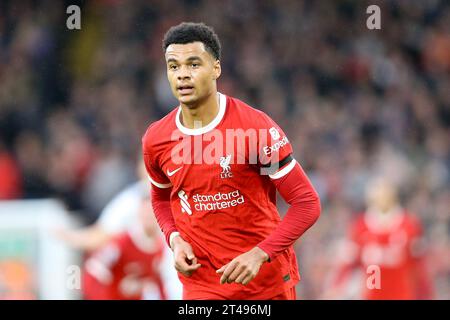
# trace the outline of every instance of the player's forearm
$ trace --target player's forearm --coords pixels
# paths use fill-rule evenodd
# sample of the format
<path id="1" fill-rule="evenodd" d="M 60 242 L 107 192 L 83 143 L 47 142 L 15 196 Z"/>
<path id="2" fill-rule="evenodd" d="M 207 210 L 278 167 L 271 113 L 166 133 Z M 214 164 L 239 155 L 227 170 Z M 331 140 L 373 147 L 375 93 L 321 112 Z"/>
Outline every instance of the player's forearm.
<path id="1" fill-rule="evenodd" d="M 320 210 L 320 208 L 317 201 L 313 201 L 309 202 L 304 202 L 300 205 L 295 204 L 290 207 L 282 221 L 272 234 L 262 242 L 258 246 L 268 254 L 271 260 L 275 258 L 279 254 L 288 248 L 307 230 L 311 227 L 318 218 Z"/>
<path id="2" fill-rule="evenodd" d="M 258 247 L 265 251 L 272 260 L 279 254 L 288 248 L 307 230 L 314 224 L 320 215 L 321 210 L 319 197 L 300 165 L 297 164 L 292 171 L 284 177 L 274 181 L 278 191 L 284 199 L 290 206 L 285 216 L 281 222 L 271 235 L 259 244 Z"/>
<path id="3" fill-rule="evenodd" d="M 98 224 L 96 224 L 76 230 L 57 230 L 57 236 L 64 241 L 70 246 L 76 249 L 83 250 L 92 251 L 97 249 L 108 241 L 111 237 L 111 235 L 103 231 Z"/>
<path id="4" fill-rule="evenodd" d="M 161 229 L 165 236 L 167 242 L 170 247 L 170 235 L 177 230 L 174 219 L 172 213 L 170 203 L 170 189 L 161 189 L 153 186 L 151 193 L 151 198 L 153 210 L 158 223 Z"/>

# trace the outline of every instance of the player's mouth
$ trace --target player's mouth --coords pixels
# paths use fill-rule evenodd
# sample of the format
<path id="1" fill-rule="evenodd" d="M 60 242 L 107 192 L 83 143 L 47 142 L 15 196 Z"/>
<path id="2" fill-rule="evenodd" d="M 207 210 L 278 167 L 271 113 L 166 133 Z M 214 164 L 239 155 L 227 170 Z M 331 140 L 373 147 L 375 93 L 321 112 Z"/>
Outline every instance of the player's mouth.
<path id="1" fill-rule="evenodd" d="M 177 89 L 180 95 L 188 95 L 192 93 L 194 89 L 194 87 L 190 85 L 180 85 L 182 86 L 178 86 Z"/>

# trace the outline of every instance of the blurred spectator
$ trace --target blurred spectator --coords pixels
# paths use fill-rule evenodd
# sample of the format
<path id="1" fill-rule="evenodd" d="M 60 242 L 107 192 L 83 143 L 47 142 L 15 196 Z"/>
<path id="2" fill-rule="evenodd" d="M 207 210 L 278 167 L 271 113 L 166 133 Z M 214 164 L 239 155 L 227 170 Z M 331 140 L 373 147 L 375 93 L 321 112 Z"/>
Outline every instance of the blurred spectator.
<path id="1" fill-rule="evenodd" d="M 334 276 L 329 285 L 324 288 L 324 297 L 335 298 L 382 299 L 432 299 L 434 294 L 429 274 L 428 261 L 428 255 L 423 238 L 421 222 L 412 214 L 408 212 L 400 205 L 396 189 L 390 179 L 380 178 L 371 180 L 367 188 L 366 200 L 367 208 L 364 214 L 358 215 L 350 226 L 347 241 L 336 250 L 335 257 L 336 270 Z"/>
<path id="2" fill-rule="evenodd" d="M 182 21 L 202 21 L 214 27 L 223 44 L 222 76 L 218 83 L 220 92 L 238 97 L 267 112 L 282 126 L 298 153 L 294 156 L 301 162 L 320 194 L 323 211 L 322 218 L 298 245 L 300 270 L 304 276 L 298 292 L 300 298 L 318 298 L 327 273 L 335 266 L 329 258 L 330 244 L 343 238 L 353 213 L 364 209 L 363 188 L 372 177 L 381 174 L 390 175 L 399 189 L 402 202 L 424 222 L 424 235 L 429 243 L 433 276 L 437 298 L 450 298 L 450 268 L 448 260 L 450 224 L 450 89 L 449 2 L 444 0 L 426 1 L 385 1 L 379 4 L 382 11 L 382 30 L 368 30 L 365 26 L 367 1 L 314 2 L 303 0 L 274 1 L 264 0 L 226 0 L 218 2 L 197 0 L 113 1 L 97 0 L 82 2 L 82 30 L 69 31 L 65 27 L 66 14 L 63 1 L 0 1 L 0 135 L 4 145 L 2 152 L 18 166 L 21 187 L 14 197 L 59 197 L 89 222 L 94 220 L 102 208 L 116 192 L 135 179 L 131 169 L 140 148 L 140 140 L 147 126 L 176 105 L 167 83 L 161 51 L 161 39 L 167 28 Z M 1 169 L 0 185 L 8 185 L 5 169 Z"/>

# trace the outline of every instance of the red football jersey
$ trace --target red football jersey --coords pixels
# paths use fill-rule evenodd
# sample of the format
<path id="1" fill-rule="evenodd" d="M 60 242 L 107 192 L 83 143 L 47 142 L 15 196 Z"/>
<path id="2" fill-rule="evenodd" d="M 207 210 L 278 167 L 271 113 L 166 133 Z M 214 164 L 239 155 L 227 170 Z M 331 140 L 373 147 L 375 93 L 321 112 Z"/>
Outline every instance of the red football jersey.
<path id="1" fill-rule="evenodd" d="M 128 231 L 121 234 L 104 247 L 93 253 L 85 262 L 83 276 L 83 290 L 84 298 L 90 300 L 140 300 L 146 297 L 150 299 L 159 300 L 164 300 L 166 297 L 160 274 L 160 263 L 162 259 L 165 244 L 160 238 L 156 239 L 152 239 L 148 238 L 139 232 Z"/>
<path id="2" fill-rule="evenodd" d="M 215 119 L 206 126 L 195 129 L 190 129 L 183 126 L 180 119 L 181 107 L 175 109 L 162 119 L 152 124 L 143 137 L 144 160 L 152 183 L 159 188 L 171 188 L 171 210 L 178 230 L 183 238 L 191 244 L 198 261 L 202 266 L 188 278 L 179 273 L 185 292 L 189 292 L 189 297 L 207 298 L 212 295 L 230 299 L 268 299 L 293 287 L 299 280 L 297 262 L 292 246 L 271 261 L 263 264 L 257 276 L 246 286 L 236 283 L 220 285 L 220 275 L 215 271 L 239 255 L 251 249 L 268 236 L 277 226 L 281 220 L 276 207 L 276 189 L 270 178 L 278 178 L 288 173 L 296 163 L 291 157 L 292 148 L 288 138 L 274 121 L 264 113 L 249 106 L 239 100 L 219 93 L 219 111 Z M 265 165 L 281 163 L 286 164 L 281 170 L 271 168 L 269 176 L 263 172 Z"/>
<path id="3" fill-rule="evenodd" d="M 378 287 L 374 286 L 375 282 L 371 281 L 373 285 L 367 285 L 367 279 L 361 280 L 361 298 L 370 300 L 377 299 L 418 299 L 431 297 L 431 283 L 428 277 L 423 260 L 423 249 L 421 243 L 421 227 L 419 221 L 400 209 L 395 213 L 388 213 L 389 217 L 388 226 L 384 226 L 379 216 L 368 213 L 359 216 L 350 229 L 351 244 L 346 254 L 351 257 L 348 264 L 340 270 L 340 277 L 342 281 L 343 274 L 352 269 L 359 269 L 368 277 L 375 275 L 374 270 L 371 266 L 378 266 L 380 279 Z"/>

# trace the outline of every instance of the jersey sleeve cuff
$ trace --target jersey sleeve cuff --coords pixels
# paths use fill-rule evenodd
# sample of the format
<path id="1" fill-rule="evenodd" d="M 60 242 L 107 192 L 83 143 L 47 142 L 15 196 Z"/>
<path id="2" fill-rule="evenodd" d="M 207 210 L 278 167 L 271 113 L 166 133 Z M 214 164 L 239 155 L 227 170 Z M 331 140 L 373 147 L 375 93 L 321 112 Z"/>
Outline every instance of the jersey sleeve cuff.
<path id="1" fill-rule="evenodd" d="M 172 183 L 168 182 L 170 183 L 159 183 L 153 180 L 150 176 L 149 174 L 148 177 L 151 183 L 155 186 L 162 189 L 168 188 L 172 187 Z"/>
<path id="2" fill-rule="evenodd" d="M 296 165 L 296 161 L 297 160 L 293 159 L 289 162 L 289 164 L 285 166 L 285 167 L 273 174 L 272 174 L 268 176 L 272 179 L 279 179 L 283 177 L 289 173 L 295 166 Z"/>
<path id="3" fill-rule="evenodd" d="M 274 257 L 273 256 L 273 252 L 266 247 L 268 246 L 265 246 L 263 242 L 262 242 L 258 244 L 257 247 L 262 250 L 267 254 L 269 258 L 268 258 L 267 262 L 271 262 L 272 261 Z"/>
<path id="4" fill-rule="evenodd" d="M 173 248 L 173 240 L 175 237 L 180 235 L 180 233 L 176 231 L 175 231 L 171 233 L 169 237 L 169 244 L 170 248 L 174 249 Z"/>

